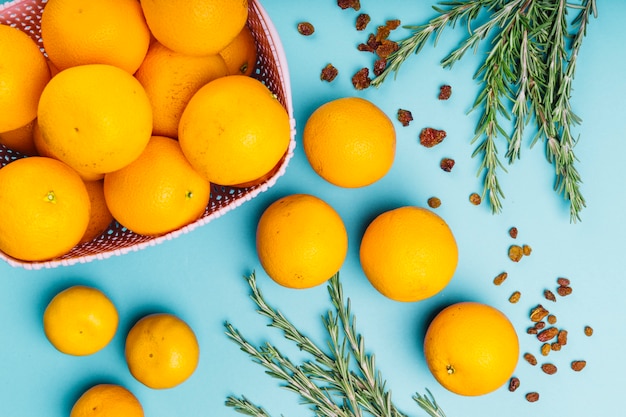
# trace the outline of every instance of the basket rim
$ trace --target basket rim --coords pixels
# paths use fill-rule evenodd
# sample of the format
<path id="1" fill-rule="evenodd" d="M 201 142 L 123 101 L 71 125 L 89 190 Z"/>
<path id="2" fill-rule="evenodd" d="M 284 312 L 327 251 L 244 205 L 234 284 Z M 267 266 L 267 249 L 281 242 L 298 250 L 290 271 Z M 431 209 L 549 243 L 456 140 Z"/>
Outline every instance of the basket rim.
<path id="1" fill-rule="evenodd" d="M 142 250 L 162 243 L 188 233 L 202 226 L 251 200 L 259 194 L 266 191 L 274 185 L 280 177 L 284 175 L 289 162 L 293 155 L 296 145 L 296 121 L 294 117 L 292 93 L 288 65 L 286 55 L 278 33 L 266 10 L 261 5 L 259 0 L 249 0 L 249 5 L 253 7 L 258 16 L 266 36 L 270 39 L 271 52 L 275 57 L 281 86 L 285 95 L 284 99 L 290 125 L 290 142 L 283 162 L 275 174 L 266 181 L 240 198 L 234 200 L 227 205 L 218 209 L 206 216 L 178 229 L 142 242 L 136 243 L 128 247 L 108 249 L 98 253 L 67 258 L 61 258 L 44 261 L 24 261 L 11 257 L 0 250 L 0 258 L 13 267 L 19 267 L 29 270 L 47 269 L 84 263 L 88 263 L 97 260 L 102 260 Z M 13 0 L 0 5 L 0 13 L 5 11 L 29 0 Z M 43 4 L 47 0 L 42 0 Z"/>

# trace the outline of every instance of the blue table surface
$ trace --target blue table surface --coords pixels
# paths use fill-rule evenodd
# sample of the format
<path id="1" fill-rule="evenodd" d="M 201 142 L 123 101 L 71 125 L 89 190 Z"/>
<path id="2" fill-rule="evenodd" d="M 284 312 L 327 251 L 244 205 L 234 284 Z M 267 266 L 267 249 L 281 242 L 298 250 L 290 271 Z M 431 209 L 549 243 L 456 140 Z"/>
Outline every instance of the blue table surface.
<path id="1" fill-rule="evenodd" d="M 626 372 L 624 317 L 626 288 L 623 271 L 626 199 L 624 193 L 626 142 L 626 91 L 623 17 L 626 13 L 626 1 L 599 1 L 599 17 L 591 20 L 582 49 L 573 86 L 572 106 L 584 122 L 573 130 L 580 139 L 576 151 L 587 205 L 578 224 L 570 223 L 567 204 L 553 190 L 553 166 L 546 161 L 543 142 L 532 148 L 525 141 L 521 158 L 499 176 L 506 196 L 502 214 L 492 215 L 487 205 L 473 206 L 467 196 L 482 189 L 471 142 L 479 113 L 468 113 L 480 88 L 472 78 L 481 57 L 469 54 L 449 71 L 438 63 L 462 38 L 465 28 L 447 29 L 436 47 L 429 43 L 418 57 L 409 58 L 394 81 L 390 79 L 379 89 L 354 90 L 350 79 L 357 70 L 373 63 L 372 55 L 355 47 L 387 19 L 400 18 L 403 24 L 420 23 L 433 16 L 432 2 L 361 0 L 362 10 L 373 18 L 365 32 L 355 31 L 356 10 L 341 10 L 334 0 L 316 2 L 261 0 L 280 35 L 288 59 L 298 143 L 285 175 L 271 188 L 245 204 L 189 234 L 140 251 L 75 266 L 31 271 L 0 263 L 0 318 L 2 326 L 0 349 L 0 416 L 67 416 L 75 399 L 89 386 L 101 382 L 121 383 L 133 391 L 143 404 L 147 416 L 238 416 L 223 403 L 228 395 L 245 395 L 274 416 L 314 415 L 224 335 L 224 321 L 229 321 L 255 344 L 270 340 L 295 360 L 303 357 L 256 313 L 243 276 L 256 270 L 259 286 L 269 300 L 309 336 L 324 346 L 325 336 L 319 317 L 331 308 L 325 285 L 306 290 L 280 288 L 265 275 L 255 252 L 255 227 L 261 212 L 274 200 L 293 193 L 310 193 L 325 199 L 342 215 L 349 233 L 349 254 L 340 272 L 345 294 L 349 297 L 368 351 L 372 353 L 396 405 L 409 416 L 425 416 L 410 397 L 429 388 L 448 416 L 516 417 L 545 415 L 560 416 L 622 415 L 623 379 Z M 521 350 L 558 365 L 560 371 L 550 376 L 521 359 L 515 372 L 522 386 L 512 394 L 506 386 L 481 397 L 463 397 L 445 390 L 431 376 L 423 359 L 422 338 L 429 319 L 442 307 L 463 300 L 482 301 L 502 310 L 518 330 Z M 395 303 L 376 292 L 363 275 L 358 259 L 359 240 L 368 222 L 380 212 L 403 205 L 425 206 L 429 197 L 438 196 L 443 204 L 435 211 L 448 222 L 457 239 L 461 256 L 454 280 L 438 295 L 418 303 Z M 379 182 L 361 189 L 342 189 L 325 182 L 311 170 L 301 147 L 301 134 L 307 118 L 316 107 L 334 98 L 356 96 L 372 100 L 393 119 L 397 132 L 397 156 L 391 171 Z M 149 390 L 131 377 L 124 361 L 123 349 L 126 332 L 138 317 L 154 311 L 173 312 L 187 321 L 196 331 L 201 348 L 200 364 L 194 375 L 182 385 L 168 390 Z M 42 329 L 42 313 L 49 299 L 59 291 L 74 284 L 94 285 L 109 295 L 120 311 L 120 327 L 113 341 L 102 351 L 87 357 L 72 357 L 59 353 L 47 342 Z M 540 357 L 538 340 L 526 333 L 529 310 L 541 302 L 558 316 L 558 325 L 569 331 L 569 343 L 546 359 Z M 419 132 L 426 125 L 447 130 L 448 136 L 439 146 L 427 150 L 418 143 Z M 570 278 L 574 293 L 553 303 L 543 299 L 543 289 L 555 289 L 557 276 Z M 512 242 L 532 246 L 532 254 L 513 264 L 506 253 Z M 333 83 L 319 81 L 320 69 L 330 62 L 340 70 Z M 411 110 L 415 120 L 405 128 L 394 118 L 399 107 Z M 316 32 L 308 38 L 298 34 L 296 24 L 301 21 L 313 22 Z M 448 102 L 436 99 L 440 84 L 451 84 L 454 93 Z M 453 157 L 457 163 L 450 174 L 438 168 L 441 157 Z M 577 358 L 587 360 L 587 366 L 580 374 L 569 370 L 569 363 Z M 491 279 L 504 270 L 510 276 L 502 286 L 494 286 Z M 528 403 L 523 395 L 531 390 L 541 393 L 539 403 Z M 518 304 L 508 303 L 509 294 L 518 289 L 522 295 Z M 596 329 L 592 338 L 582 334 L 585 324 Z M 507 233 L 513 225 L 520 231 L 515 242 Z M 409 32 L 398 28 L 391 37 L 397 39 Z M 501 138 L 500 157 L 506 152 Z"/>

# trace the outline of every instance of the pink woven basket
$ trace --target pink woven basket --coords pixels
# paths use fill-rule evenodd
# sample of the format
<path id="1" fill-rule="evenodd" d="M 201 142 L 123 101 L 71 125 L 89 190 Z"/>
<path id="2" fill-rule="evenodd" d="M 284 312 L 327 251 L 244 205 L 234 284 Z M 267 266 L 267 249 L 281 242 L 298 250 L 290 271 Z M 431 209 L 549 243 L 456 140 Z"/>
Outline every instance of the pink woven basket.
<path id="1" fill-rule="evenodd" d="M 274 185 L 279 177 L 283 175 L 295 149 L 295 126 L 287 61 L 278 35 L 270 19 L 258 0 L 249 0 L 249 11 L 248 24 L 257 42 L 258 58 L 253 76 L 263 82 L 277 97 L 289 114 L 291 125 L 291 140 L 289 148 L 277 171 L 261 184 L 245 188 L 226 187 L 213 185 L 208 206 L 200 219 L 180 229 L 158 237 L 152 237 L 136 234 L 114 221 L 103 234 L 91 241 L 77 246 L 64 256 L 46 262 L 26 262 L 15 259 L 0 252 L 0 258 L 13 266 L 34 269 L 50 268 L 88 262 L 139 250 L 175 238 L 209 222 L 248 201 Z M 45 6 L 45 0 L 19 0 L 0 5 L 0 23 L 15 26 L 31 36 L 43 49 L 40 33 L 40 21 L 42 12 Z M 0 167 L 24 156 L 17 152 L 0 145 Z"/>

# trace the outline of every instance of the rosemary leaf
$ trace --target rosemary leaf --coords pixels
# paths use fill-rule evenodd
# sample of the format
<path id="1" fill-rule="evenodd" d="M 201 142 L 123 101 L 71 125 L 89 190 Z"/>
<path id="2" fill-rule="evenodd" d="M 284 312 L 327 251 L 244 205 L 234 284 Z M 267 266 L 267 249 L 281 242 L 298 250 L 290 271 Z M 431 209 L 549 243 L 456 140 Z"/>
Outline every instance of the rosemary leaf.
<path id="1" fill-rule="evenodd" d="M 408 417 L 396 409 L 380 372 L 376 369 L 374 356 L 366 352 L 363 338 L 356 330 L 356 319 L 351 310 L 350 299 L 344 300 L 342 287 L 337 274 L 329 280 L 328 289 L 334 310 L 329 310 L 322 320 L 328 336 L 327 345 L 329 352 L 325 351 L 298 330 L 283 314 L 267 303 L 256 283 L 255 273 L 245 277 L 251 289 L 251 297 L 257 306 L 257 311 L 270 320 L 269 326 L 282 331 L 283 337 L 314 358 L 297 365 L 279 351 L 275 345 L 267 343 L 261 346 L 253 346 L 231 323 L 225 322 L 226 335 L 256 362 L 265 368 L 268 375 L 281 381 L 286 389 L 299 395 L 302 401 L 319 417 L 362 417 L 366 416 L 393 417 Z M 244 397 L 239 398 L 231 396 L 226 399 L 226 405 L 243 414 L 261 417 L 270 417 L 264 409 L 253 404 Z M 433 399 L 427 398 L 416 403 L 431 416 L 446 417 Z"/>
<path id="2" fill-rule="evenodd" d="M 573 111 L 570 101 L 577 60 L 591 15 L 597 16 L 596 0 L 580 0 L 579 4 L 565 0 L 470 0 L 466 1 L 444 1 L 433 7 L 437 15 L 425 24 L 404 26 L 413 33 L 398 42 L 398 49 L 388 57 L 386 69 L 370 83 L 378 88 L 392 72 L 396 75 L 402 65 L 411 55 L 419 53 L 430 38 L 435 34 L 435 46 L 446 27 L 462 22 L 466 23 L 468 36 L 440 62 L 443 68 L 451 68 L 470 50 L 477 52 L 480 45 L 488 39 L 490 48 L 474 76 L 482 85 L 471 111 L 482 111 L 471 143 L 478 142 L 472 156 L 481 158 L 478 174 L 483 176 L 483 197 L 487 196 L 493 213 L 501 213 L 504 194 L 498 179 L 499 171 L 507 172 L 498 156 L 498 141 L 503 138 L 507 143 L 506 157 L 509 164 L 520 158 L 526 128 L 531 120 L 535 121 L 535 132 L 530 141 L 530 148 L 540 139 L 544 141 L 547 160 L 555 167 L 554 189 L 569 202 L 570 222 L 580 221 L 580 213 L 586 204 L 580 188 L 582 180 L 575 166 L 577 159 L 573 149 L 578 141 L 571 129 L 582 121 Z M 510 134 L 504 129 L 503 121 L 512 121 L 512 130 Z M 579 10 L 574 19 L 569 20 L 567 13 L 572 10 Z M 487 13 L 487 20 L 478 25 L 480 13 Z"/>

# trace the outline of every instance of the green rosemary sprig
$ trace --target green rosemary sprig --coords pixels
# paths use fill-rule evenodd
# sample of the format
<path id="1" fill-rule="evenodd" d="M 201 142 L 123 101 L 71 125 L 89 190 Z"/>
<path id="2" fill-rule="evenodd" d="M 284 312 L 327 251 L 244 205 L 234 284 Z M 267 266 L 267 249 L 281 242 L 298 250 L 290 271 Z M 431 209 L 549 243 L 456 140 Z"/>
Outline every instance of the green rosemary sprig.
<path id="1" fill-rule="evenodd" d="M 525 126 L 534 121 L 536 133 L 531 140 L 531 148 L 539 138 L 545 141 L 547 159 L 555 168 L 555 190 L 569 202 L 571 222 L 580 221 L 580 213 L 586 204 L 580 189 L 582 180 L 575 166 L 577 159 L 573 151 L 577 141 L 572 135 L 572 127 L 582 121 L 571 109 L 571 89 L 580 48 L 591 16 L 597 16 L 596 0 L 581 0 L 580 4 L 571 3 L 566 0 L 470 0 L 466 1 L 444 1 L 433 7 L 438 14 L 426 24 L 406 26 L 413 33 L 398 43 L 398 50 L 389 56 L 385 70 L 370 83 L 378 88 L 392 73 L 396 74 L 409 56 L 419 53 L 433 35 L 435 46 L 445 28 L 463 22 L 467 25 L 468 37 L 441 61 L 443 68 L 450 68 L 470 50 L 476 51 L 489 37 L 490 48 L 474 76 L 483 86 L 470 111 L 482 111 L 471 143 L 480 140 L 472 155 L 482 157 L 477 175 L 483 175 L 483 197 L 488 196 L 493 213 L 501 212 L 504 195 L 498 180 L 498 170 L 506 170 L 498 155 L 497 138 L 501 137 L 507 141 L 507 157 L 509 165 L 520 158 Z M 504 120 L 513 122 L 512 134 L 507 133 L 503 126 Z M 578 15 L 569 23 L 567 16 L 569 10 L 579 10 Z M 489 15 L 485 22 L 475 27 L 482 12 Z"/>
<path id="2" fill-rule="evenodd" d="M 281 354 L 273 344 L 267 343 L 261 346 L 254 346 L 236 329 L 229 322 L 225 323 L 226 335 L 257 363 L 263 366 L 268 374 L 284 383 L 284 387 L 298 394 L 303 402 L 319 417 L 353 417 L 372 416 L 387 417 L 408 417 L 395 407 L 380 372 L 376 369 L 374 356 L 365 352 L 364 338 L 356 331 L 355 316 L 351 313 L 350 299 L 344 300 L 342 287 L 337 274 L 329 280 L 328 289 L 334 309 L 321 318 L 328 335 L 328 353 L 303 334 L 280 312 L 268 304 L 256 284 L 256 277 L 253 273 L 246 278 L 251 290 L 251 297 L 257 307 L 257 311 L 270 320 L 269 326 L 280 330 L 286 339 L 296 344 L 299 349 L 311 355 L 312 359 L 297 365 Z M 261 417 L 271 417 L 264 409 L 255 405 L 245 397 L 229 396 L 225 404 L 246 415 Z M 446 417 L 429 392 L 430 399 L 417 393 L 414 398 L 417 404 L 432 417 Z"/>

